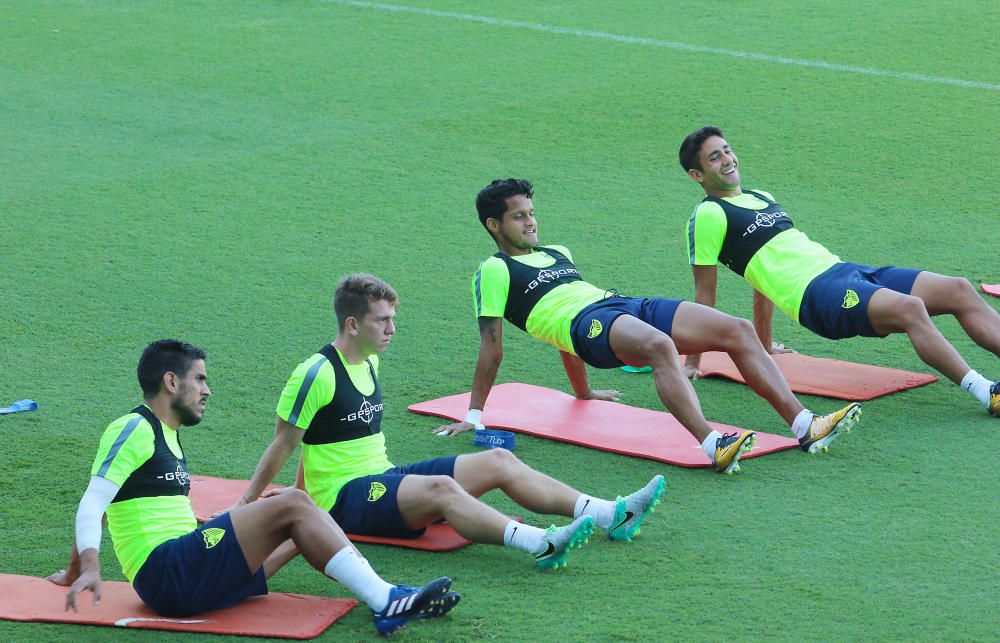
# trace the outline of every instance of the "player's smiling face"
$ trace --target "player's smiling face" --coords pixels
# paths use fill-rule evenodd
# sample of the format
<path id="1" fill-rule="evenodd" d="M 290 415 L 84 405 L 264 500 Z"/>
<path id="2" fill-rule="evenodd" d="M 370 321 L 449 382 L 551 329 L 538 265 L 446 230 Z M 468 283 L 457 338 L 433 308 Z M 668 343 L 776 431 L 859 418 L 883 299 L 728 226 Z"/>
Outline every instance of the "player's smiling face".
<path id="1" fill-rule="evenodd" d="M 702 184 L 707 194 L 715 196 L 730 196 L 741 193 L 739 189 L 740 184 L 739 161 L 729 144 L 722 138 L 718 136 L 711 136 L 703 143 L 699 153 L 699 162 L 702 170 L 692 169 L 687 173 L 695 180 Z"/>
<path id="2" fill-rule="evenodd" d="M 538 245 L 537 230 L 537 224 L 531 199 L 524 195 L 514 195 L 505 200 L 507 208 L 501 219 L 488 219 L 487 222 L 494 234 L 501 251 L 511 255 L 521 255 L 530 253 Z"/>

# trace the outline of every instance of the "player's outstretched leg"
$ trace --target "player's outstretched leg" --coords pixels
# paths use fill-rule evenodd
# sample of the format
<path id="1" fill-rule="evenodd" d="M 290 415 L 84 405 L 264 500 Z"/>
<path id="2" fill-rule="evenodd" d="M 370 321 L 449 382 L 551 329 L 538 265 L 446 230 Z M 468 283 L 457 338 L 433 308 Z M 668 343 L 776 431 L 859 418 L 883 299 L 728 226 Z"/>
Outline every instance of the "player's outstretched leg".
<path id="1" fill-rule="evenodd" d="M 663 475 L 656 475 L 646 486 L 624 498 L 620 496 L 616 499 L 614 516 L 611 524 L 608 528 L 608 535 L 612 540 L 631 541 L 640 531 L 640 527 L 647 514 L 653 511 L 659 500 L 665 488 L 665 481 Z"/>
<path id="2" fill-rule="evenodd" d="M 554 569 L 567 566 L 567 558 L 570 551 L 587 543 L 594 527 L 594 522 L 592 516 L 581 516 L 568 525 L 561 527 L 550 526 L 543 537 L 543 550 L 535 555 L 535 559 L 538 566 L 544 569 Z"/>
<path id="3" fill-rule="evenodd" d="M 390 590 L 388 603 L 385 608 L 377 612 L 372 610 L 373 620 L 378 633 L 382 635 L 390 635 L 411 621 L 416 619 L 440 617 L 452 609 L 460 600 L 459 594 L 449 591 L 452 581 L 447 577 L 441 577 L 421 587 L 413 587 L 406 585 L 396 585 Z"/>
<path id="4" fill-rule="evenodd" d="M 827 451 L 830 444 L 840 436 L 851 431 L 860 421 L 862 413 L 860 404 L 854 402 L 835 412 L 822 416 L 814 416 L 805 435 L 799 437 L 799 442 L 802 449 L 809 453 L 815 453 L 819 451 Z"/>

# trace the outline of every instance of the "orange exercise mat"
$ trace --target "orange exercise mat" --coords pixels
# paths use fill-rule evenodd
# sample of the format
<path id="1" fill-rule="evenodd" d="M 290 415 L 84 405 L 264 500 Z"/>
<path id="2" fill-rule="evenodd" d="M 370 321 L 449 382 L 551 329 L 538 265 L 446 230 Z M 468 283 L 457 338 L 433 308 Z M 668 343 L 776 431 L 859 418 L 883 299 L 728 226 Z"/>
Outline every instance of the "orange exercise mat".
<path id="1" fill-rule="evenodd" d="M 13 621 L 63 623 L 235 635 L 280 638 L 308 639 L 317 637 L 333 623 L 357 605 L 357 600 L 284 593 L 274 593 L 248 599 L 230 608 L 182 618 L 161 617 L 145 606 L 128 582 L 102 581 L 102 597 L 99 605 L 93 605 L 93 595 L 87 592 L 79 596 L 77 602 L 78 612 L 65 611 L 65 599 L 68 589 L 41 578 L 0 573 L 0 619 Z M 76 637 L 88 639 L 99 637 L 76 632 Z M 71 637 L 70 631 L 62 633 L 67 640 Z M 100 638 L 111 638 L 110 634 Z"/>
<path id="2" fill-rule="evenodd" d="M 799 353 L 787 353 L 771 355 L 794 392 L 854 401 L 868 400 L 906 389 L 918 387 L 937 381 L 938 376 L 901 370 L 824 358 L 813 357 Z M 701 369 L 705 376 L 721 376 L 741 383 L 745 381 L 728 355 L 721 352 L 707 352 L 702 355 Z"/>
<path id="3" fill-rule="evenodd" d="M 197 520 L 202 523 L 207 521 L 213 513 L 233 506 L 246 489 L 249 481 L 200 476 L 191 476 L 191 485 L 190 498 Z M 403 547 L 428 551 L 452 551 L 468 545 L 472 543 L 460 535 L 449 525 L 442 523 L 430 525 L 421 537 L 408 539 L 347 534 L 351 541 L 357 543 L 370 543 Z M 271 484 L 268 489 L 281 488 Z"/>
<path id="4" fill-rule="evenodd" d="M 496 386 L 491 390 L 481 419 L 485 425 L 616 453 L 640 457 L 691 468 L 710 468 L 711 463 L 696 439 L 669 413 L 598 400 L 581 400 L 560 391 L 526 384 L 509 383 Z M 464 417 L 469 405 L 470 393 L 463 393 L 408 406 L 411 412 L 459 421 Z M 795 438 L 757 432 L 757 444 L 743 459 L 759 456 L 800 446 Z M 743 428 L 710 422 L 710 426 L 721 433 L 743 432 Z M 781 419 L 775 414 L 775 425 L 781 425 Z"/>
<path id="5" fill-rule="evenodd" d="M 1000 284 L 993 284 L 993 285 L 982 283 L 981 287 L 984 292 L 993 296 L 1000 297 Z"/>

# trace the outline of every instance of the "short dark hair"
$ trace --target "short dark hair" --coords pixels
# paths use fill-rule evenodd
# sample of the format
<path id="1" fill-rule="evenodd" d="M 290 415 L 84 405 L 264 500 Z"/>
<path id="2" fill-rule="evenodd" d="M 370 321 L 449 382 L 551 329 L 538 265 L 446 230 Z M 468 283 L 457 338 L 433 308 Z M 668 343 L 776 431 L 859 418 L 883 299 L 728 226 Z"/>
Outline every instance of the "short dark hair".
<path id="1" fill-rule="evenodd" d="M 181 377 L 185 376 L 190 368 L 193 361 L 206 358 L 205 351 L 188 343 L 174 339 L 163 339 L 152 342 L 144 350 L 137 365 L 137 376 L 145 399 L 150 399 L 159 393 L 163 377 L 168 372 L 172 372 Z"/>
<path id="2" fill-rule="evenodd" d="M 724 138 L 722 131 L 718 127 L 709 125 L 702 127 L 688 135 L 681 144 L 679 154 L 679 160 L 682 167 L 685 171 L 692 169 L 702 170 L 699 158 L 699 153 L 704 142 L 709 138 L 713 136 Z"/>
<path id="3" fill-rule="evenodd" d="M 533 195 L 533 186 L 531 181 L 524 179 L 509 178 L 494 180 L 479 192 L 476 198 L 476 207 L 480 221 L 488 233 L 490 231 L 485 222 L 490 218 L 501 220 L 507 206 L 505 202 L 507 198 L 518 195 L 523 195 L 530 199 Z"/>
<path id="4" fill-rule="evenodd" d="M 364 273 L 355 273 L 342 278 L 337 285 L 333 302 L 334 311 L 337 318 L 339 331 L 344 331 L 348 317 L 360 318 L 369 312 L 371 303 L 384 299 L 394 306 L 398 306 L 399 300 L 397 293 L 388 283 L 372 275 Z"/>

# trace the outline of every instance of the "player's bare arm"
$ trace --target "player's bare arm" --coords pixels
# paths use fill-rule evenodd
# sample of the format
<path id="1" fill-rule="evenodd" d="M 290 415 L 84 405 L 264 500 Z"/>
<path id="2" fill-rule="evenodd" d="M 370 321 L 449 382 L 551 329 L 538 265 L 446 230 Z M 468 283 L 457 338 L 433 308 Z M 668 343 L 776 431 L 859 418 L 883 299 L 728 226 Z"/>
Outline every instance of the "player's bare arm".
<path id="1" fill-rule="evenodd" d="M 262 455 L 245 492 L 235 506 L 239 506 L 256 500 L 272 482 L 303 439 L 304 431 L 290 424 L 281 418 L 277 416 L 274 437 L 271 443 Z"/>
<path id="2" fill-rule="evenodd" d="M 695 303 L 714 308 L 716 304 L 717 286 L 717 269 L 715 265 L 705 266 L 693 265 L 692 269 L 695 288 Z M 685 360 L 684 372 L 687 377 L 692 379 L 701 377 L 700 364 L 701 354 L 689 354 Z"/>
<path id="3" fill-rule="evenodd" d="M 438 435 L 454 435 L 482 426 L 478 419 L 494 383 L 502 360 L 502 317 L 478 317 L 481 343 L 473 380 L 469 412 L 463 421 L 438 427 L 433 431 Z"/>
<path id="4" fill-rule="evenodd" d="M 772 327 L 773 321 L 774 305 L 772 301 L 755 289 L 753 296 L 753 323 L 758 337 L 762 345 L 768 353 L 777 354 L 795 352 L 791 349 L 787 348 L 782 344 L 774 343 L 773 338 Z"/>
<path id="5" fill-rule="evenodd" d="M 614 390 L 592 390 L 589 384 L 589 379 L 584 361 L 577 356 L 560 350 L 562 362 L 575 394 L 577 398 L 619 402 L 621 392 Z"/>

